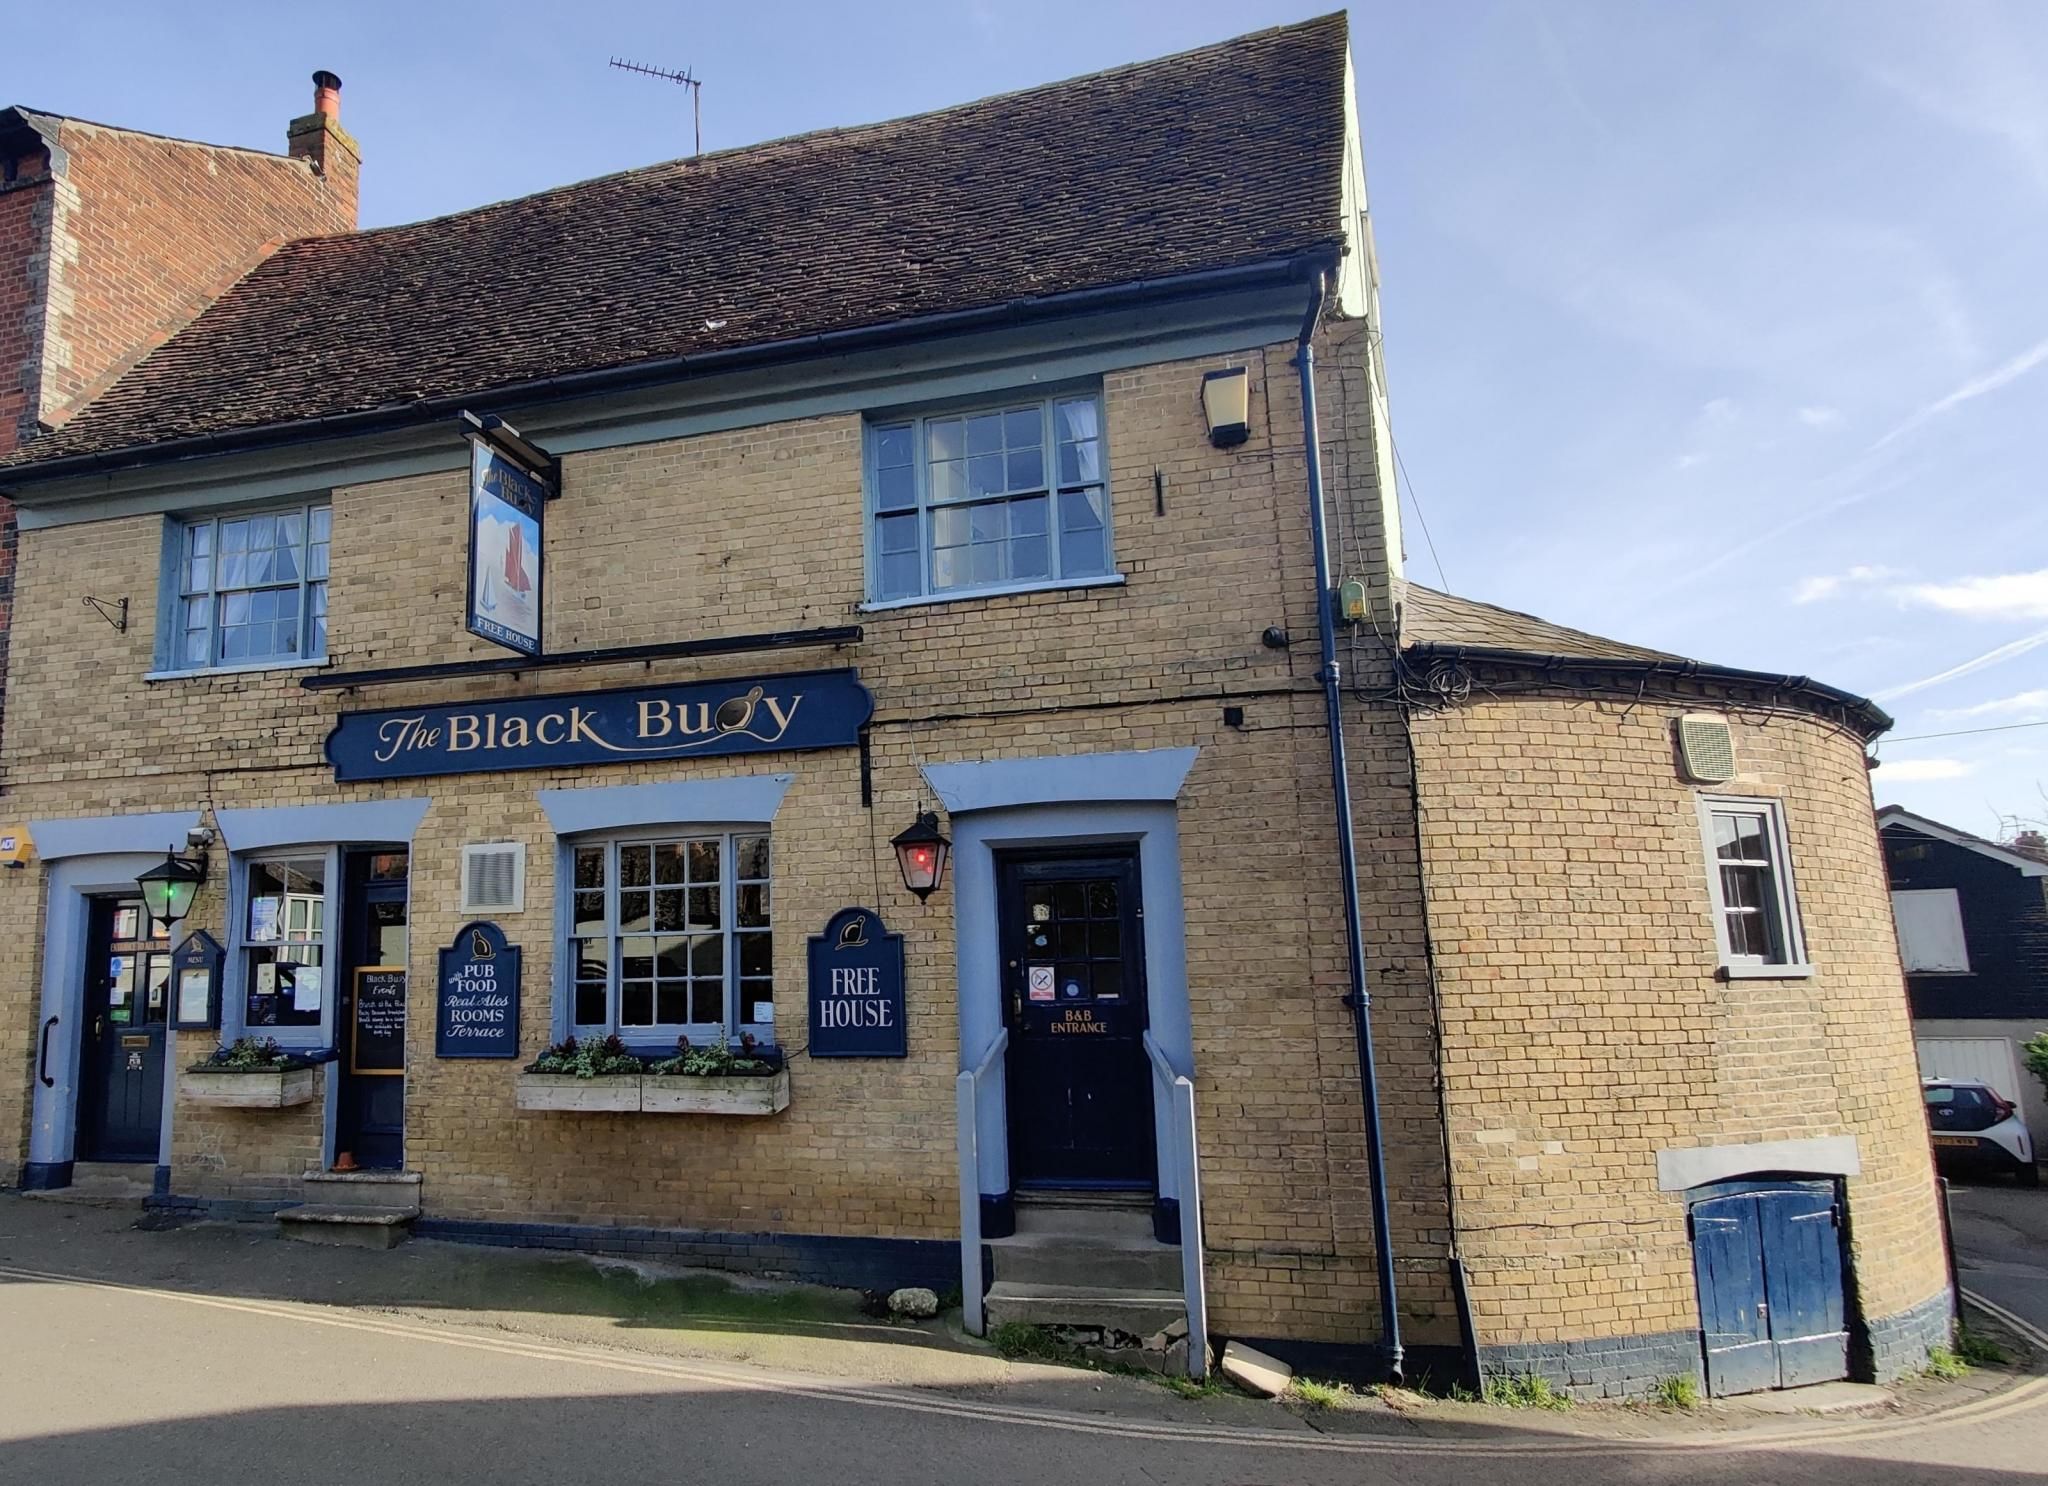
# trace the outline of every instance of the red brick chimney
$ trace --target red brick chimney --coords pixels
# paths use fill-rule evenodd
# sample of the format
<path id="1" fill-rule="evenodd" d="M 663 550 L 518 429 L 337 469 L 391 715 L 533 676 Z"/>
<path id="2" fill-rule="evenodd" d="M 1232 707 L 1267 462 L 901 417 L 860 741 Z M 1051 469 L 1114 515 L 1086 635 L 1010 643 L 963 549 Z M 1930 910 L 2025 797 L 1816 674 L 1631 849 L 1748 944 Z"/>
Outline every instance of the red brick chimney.
<path id="1" fill-rule="evenodd" d="M 293 158 L 307 160 L 326 182 L 338 205 L 344 207 L 351 227 L 356 221 L 361 152 L 356 142 L 340 125 L 341 78 L 325 70 L 312 74 L 314 87 L 313 112 L 292 120 L 288 127 L 288 154 Z"/>

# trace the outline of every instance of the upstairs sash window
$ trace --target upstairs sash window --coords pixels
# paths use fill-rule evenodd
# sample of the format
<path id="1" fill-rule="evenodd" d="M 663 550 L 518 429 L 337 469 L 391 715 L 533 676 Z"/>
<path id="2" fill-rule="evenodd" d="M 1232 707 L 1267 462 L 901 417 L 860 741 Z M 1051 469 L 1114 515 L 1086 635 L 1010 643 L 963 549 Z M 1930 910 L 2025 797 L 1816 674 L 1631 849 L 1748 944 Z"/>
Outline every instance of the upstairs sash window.
<path id="1" fill-rule="evenodd" d="M 1701 800 L 1700 810 L 1721 967 L 1730 977 L 1808 974 L 1804 942 L 1791 876 L 1783 812 L 1776 800 L 1709 798 Z"/>
<path id="2" fill-rule="evenodd" d="M 332 508 L 319 504 L 252 514 L 212 517 L 185 523 L 181 537 L 174 669 L 202 669 L 302 663 L 324 659 L 327 649 L 327 594 Z"/>
<path id="3" fill-rule="evenodd" d="M 866 437 L 870 519 L 869 592 L 875 602 L 1047 586 L 1108 576 L 1112 573 L 1106 465 L 1100 398 L 1091 392 L 871 424 Z"/>

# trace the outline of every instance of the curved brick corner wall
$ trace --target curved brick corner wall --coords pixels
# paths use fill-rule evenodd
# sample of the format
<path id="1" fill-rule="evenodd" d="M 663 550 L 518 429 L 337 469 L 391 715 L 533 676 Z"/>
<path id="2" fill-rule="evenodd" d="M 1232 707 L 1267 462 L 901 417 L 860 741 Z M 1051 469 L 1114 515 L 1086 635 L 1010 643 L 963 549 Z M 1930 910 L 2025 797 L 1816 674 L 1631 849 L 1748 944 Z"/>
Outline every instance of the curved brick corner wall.
<path id="1" fill-rule="evenodd" d="M 1540 1371 L 1583 1392 L 1623 1394 L 1699 1366 L 1697 1307 L 1683 1193 L 1659 1191 L 1657 1153 L 1665 1149 L 1848 1135 L 1856 1139 L 1863 1172 L 1847 1180 L 1851 1309 L 1867 1329 L 1856 1341 L 1864 1370 L 1885 1377 L 1913 1367 L 1946 1332 L 1946 1275 L 1915 1056 L 1862 749 L 1856 738 L 1814 717 L 1732 712 L 1740 776 L 1714 792 L 1781 799 L 1813 975 L 1790 980 L 1720 980 L 1696 793 L 1677 771 L 1671 731 L 1679 706 L 1507 694 L 1414 720 L 1424 868 L 1441 1001 L 1456 1220 L 1482 1356 L 1493 1368 Z"/>

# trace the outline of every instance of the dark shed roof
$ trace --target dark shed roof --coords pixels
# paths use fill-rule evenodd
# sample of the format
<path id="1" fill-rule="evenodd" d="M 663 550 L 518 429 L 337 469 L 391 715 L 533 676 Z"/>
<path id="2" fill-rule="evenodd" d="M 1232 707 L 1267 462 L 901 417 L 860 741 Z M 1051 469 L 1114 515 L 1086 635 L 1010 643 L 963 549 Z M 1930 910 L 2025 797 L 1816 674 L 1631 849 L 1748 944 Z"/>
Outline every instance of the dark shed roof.
<path id="1" fill-rule="evenodd" d="M 1060 294 L 1251 265 L 1327 248 L 1341 240 L 1347 26 L 1341 13 L 1141 64 L 896 121 L 822 132 L 635 170 L 421 223 L 287 244 L 57 433 L 31 442 L 15 459 L 31 463 L 468 395 L 556 376 L 739 348 Z"/>

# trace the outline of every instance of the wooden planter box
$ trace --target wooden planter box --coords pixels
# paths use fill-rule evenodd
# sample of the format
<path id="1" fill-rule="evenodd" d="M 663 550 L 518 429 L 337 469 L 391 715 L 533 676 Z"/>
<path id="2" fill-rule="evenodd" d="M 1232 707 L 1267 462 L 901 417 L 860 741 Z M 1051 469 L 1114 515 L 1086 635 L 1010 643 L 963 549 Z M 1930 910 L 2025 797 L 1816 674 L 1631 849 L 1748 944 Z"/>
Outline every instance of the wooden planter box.
<path id="1" fill-rule="evenodd" d="M 314 1068 L 308 1067 L 294 1069 L 241 1071 L 206 1069 L 182 1069 L 178 1078 L 178 1095 L 187 1102 L 209 1106 L 252 1109 L 286 1108 L 311 1103 L 315 1094 Z"/>
<path id="2" fill-rule="evenodd" d="M 788 1072 L 783 1068 L 771 1074 L 743 1077 L 643 1076 L 613 1075 L 584 1079 L 568 1075 L 520 1073 L 517 1084 L 516 1107 L 527 1110 L 654 1113 L 683 1113 L 755 1116 L 771 1115 L 787 1107 L 790 1101 Z"/>
<path id="3" fill-rule="evenodd" d="M 570 1075 L 521 1072 L 517 1082 L 517 1108 L 529 1110 L 638 1112 L 641 1108 L 640 1077 L 633 1075 L 612 1075 L 585 1079 Z"/>
<path id="4" fill-rule="evenodd" d="M 694 1077 L 688 1076 L 647 1076 L 642 1079 L 642 1111 L 648 1113 L 687 1113 L 753 1116 L 773 1115 L 788 1106 L 790 1099 L 788 1071 L 785 1067 L 770 1074 L 747 1076 Z"/>

